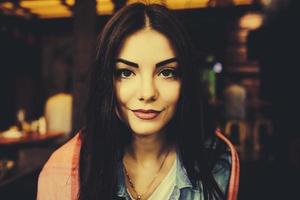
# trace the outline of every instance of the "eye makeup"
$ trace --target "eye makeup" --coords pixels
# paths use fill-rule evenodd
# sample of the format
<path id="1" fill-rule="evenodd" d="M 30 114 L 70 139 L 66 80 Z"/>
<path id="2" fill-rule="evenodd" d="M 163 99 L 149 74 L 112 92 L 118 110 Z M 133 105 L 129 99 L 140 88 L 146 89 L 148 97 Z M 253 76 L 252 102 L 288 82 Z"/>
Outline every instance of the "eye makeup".
<path id="1" fill-rule="evenodd" d="M 156 75 L 165 79 L 175 79 L 179 78 L 180 74 L 179 72 L 180 72 L 178 65 L 177 59 L 175 57 L 173 58 L 167 59 L 157 63 L 155 66 L 155 71 Z M 116 63 L 115 67 L 114 76 L 119 79 L 127 79 L 135 75 L 135 71 L 139 68 L 139 64 L 127 60 L 122 58 L 118 58 L 117 60 L 116 58 Z"/>
<path id="2" fill-rule="evenodd" d="M 161 67 L 163 68 L 159 71 L 158 75 L 161 76 L 166 79 L 177 79 L 178 77 L 179 76 L 177 67 Z"/>
<path id="3" fill-rule="evenodd" d="M 129 78 L 134 75 L 135 75 L 134 72 L 126 68 L 116 68 L 114 72 L 114 75 L 115 77 L 120 79 L 121 78 L 126 78 L 124 79 Z"/>

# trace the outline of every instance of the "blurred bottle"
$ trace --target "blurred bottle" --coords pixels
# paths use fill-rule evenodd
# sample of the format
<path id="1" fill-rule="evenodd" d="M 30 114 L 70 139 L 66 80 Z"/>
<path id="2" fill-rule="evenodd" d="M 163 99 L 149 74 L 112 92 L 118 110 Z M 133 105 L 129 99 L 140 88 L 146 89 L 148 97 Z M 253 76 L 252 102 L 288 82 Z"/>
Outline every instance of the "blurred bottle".
<path id="1" fill-rule="evenodd" d="M 18 131 L 23 132 L 23 124 L 25 120 L 25 109 L 22 109 L 18 110 L 16 115 L 17 119 L 16 124 Z"/>
<path id="2" fill-rule="evenodd" d="M 19 131 L 23 133 L 24 132 L 28 133 L 29 132 L 31 131 L 31 127 L 29 123 L 27 123 L 25 119 L 26 113 L 25 109 L 21 109 L 17 111 L 17 117 L 16 126 L 18 130 Z"/>

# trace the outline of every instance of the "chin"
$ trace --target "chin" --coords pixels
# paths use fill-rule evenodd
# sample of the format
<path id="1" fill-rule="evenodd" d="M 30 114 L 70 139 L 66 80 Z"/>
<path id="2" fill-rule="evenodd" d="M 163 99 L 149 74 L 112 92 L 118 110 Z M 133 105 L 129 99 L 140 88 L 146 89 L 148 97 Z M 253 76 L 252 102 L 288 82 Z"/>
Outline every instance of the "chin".
<path id="1" fill-rule="evenodd" d="M 139 125 L 131 127 L 132 132 L 137 135 L 145 136 L 157 134 L 162 130 L 162 127 L 152 127 L 148 125 Z"/>

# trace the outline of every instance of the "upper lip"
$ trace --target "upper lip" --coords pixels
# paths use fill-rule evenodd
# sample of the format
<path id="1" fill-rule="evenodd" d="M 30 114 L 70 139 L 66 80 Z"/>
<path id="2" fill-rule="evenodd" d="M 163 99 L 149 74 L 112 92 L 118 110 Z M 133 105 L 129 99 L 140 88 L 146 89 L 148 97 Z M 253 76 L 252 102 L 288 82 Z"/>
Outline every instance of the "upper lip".
<path id="1" fill-rule="evenodd" d="M 162 111 L 152 110 L 153 109 L 146 110 L 142 109 L 138 109 L 136 110 L 132 110 L 135 112 L 149 113 L 158 113 Z"/>

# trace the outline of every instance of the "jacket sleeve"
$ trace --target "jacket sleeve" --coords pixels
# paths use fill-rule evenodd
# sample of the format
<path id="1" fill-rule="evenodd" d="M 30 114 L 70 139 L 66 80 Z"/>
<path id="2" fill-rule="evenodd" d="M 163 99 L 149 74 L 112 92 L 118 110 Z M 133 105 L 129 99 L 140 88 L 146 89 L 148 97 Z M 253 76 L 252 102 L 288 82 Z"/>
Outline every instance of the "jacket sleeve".
<path id="1" fill-rule="evenodd" d="M 37 200 L 71 200 L 76 199 L 78 188 L 78 172 L 77 174 L 78 166 L 77 168 L 78 160 L 78 154 L 80 147 L 79 140 L 77 135 L 53 153 L 49 159 L 44 166 L 42 170 L 39 175 L 38 182 L 37 196 Z"/>
<path id="2" fill-rule="evenodd" d="M 67 167 L 57 163 L 53 163 L 53 161 L 51 157 L 42 170 L 39 176 L 38 183 L 37 199 L 40 200 L 58 200 L 71 199 L 70 196 L 70 181 L 69 183 L 70 175 L 70 171 Z"/>

